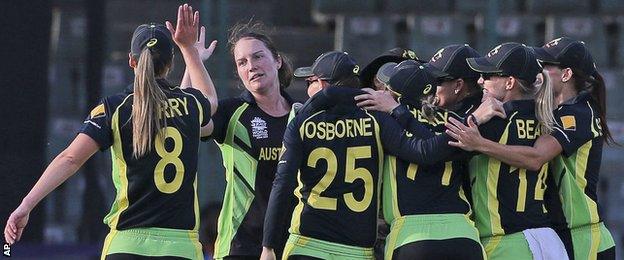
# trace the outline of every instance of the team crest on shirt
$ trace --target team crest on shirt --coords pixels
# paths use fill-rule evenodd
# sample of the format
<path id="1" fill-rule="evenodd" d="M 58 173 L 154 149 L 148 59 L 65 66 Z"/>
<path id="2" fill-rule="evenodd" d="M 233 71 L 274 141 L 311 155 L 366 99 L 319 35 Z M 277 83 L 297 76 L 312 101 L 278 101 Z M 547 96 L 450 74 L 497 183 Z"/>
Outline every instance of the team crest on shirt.
<path id="1" fill-rule="evenodd" d="M 95 118 L 103 116 L 105 116 L 105 111 L 104 104 L 101 104 L 97 106 L 90 112 L 90 118 Z"/>
<path id="2" fill-rule="evenodd" d="M 268 134 L 267 125 L 266 121 L 259 117 L 254 117 L 254 118 L 251 122 L 252 132 L 252 136 L 257 139 L 263 139 L 268 138 Z"/>
<path id="3" fill-rule="evenodd" d="M 560 118 L 563 126 L 564 130 L 572 130 L 572 131 L 576 130 L 576 121 L 574 116 L 572 115 L 566 115 L 568 116 L 563 116 Z"/>

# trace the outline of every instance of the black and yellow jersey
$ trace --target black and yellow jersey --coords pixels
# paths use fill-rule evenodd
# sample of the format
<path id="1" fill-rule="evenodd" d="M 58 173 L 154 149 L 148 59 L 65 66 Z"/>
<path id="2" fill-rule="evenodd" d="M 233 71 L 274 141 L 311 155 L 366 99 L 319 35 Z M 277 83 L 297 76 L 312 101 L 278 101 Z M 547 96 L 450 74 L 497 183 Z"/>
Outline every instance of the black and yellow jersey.
<path id="1" fill-rule="evenodd" d="M 549 227 L 549 219 L 543 202 L 548 170 L 548 165 L 544 165 L 539 171 L 532 171 L 510 166 L 484 154 L 480 154 L 471 158 L 469 165 L 470 179 L 472 186 L 472 194 L 476 225 L 481 237 L 488 237 L 509 234 L 532 228 Z M 519 145 L 532 146 L 540 133 L 540 126 L 535 114 L 535 102 L 531 100 L 517 100 L 505 102 L 504 107 L 507 117 L 506 119 L 495 117 L 488 122 L 480 126 L 479 130 L 484 138 L 508 145 Z"/>
<path id="2" fill-rule="evenodd" d="M 380 171 L 383 165 L 384 152 L 388 152 L 410 161 L 419 162 L 423 160 L 421 138 L 432 136 L 431 132 L 424 127 L 414 130 L 411 138 L 400 125 L 386 113 L 365 111 L 356 106 L 352 96 L 344 100 L 339 100 L 323 110 L 299 113 L 288 126 L 284 138 L 284 146 L 275 179 L 265 223 L 264 246 L 274 247 L 276 237 L 284 228 L 288 211 L 293 211 L 289 233 L 345 245 L 370 248 L 375 243 L 380 189 Z M 299 203 L 294 209 L 283 206 L 286 200 L 294 193 Z M 307 111 L 308 102 L 301 111 Z M 330 87 L 329 89 L 344 89 L 341 87 Z M 313 97 L 325 93 L 327 89 Z M 354 89 L 344 88 L 348 90 L 360 91 Z"/>
<path id="3" fill-rule="evenodd" d="M 84 122 L 80 132 L 89 136 L 97 142 L 101 150 L 105 150 L 112 146 L 111 152 L 112 162 L 112 177 L 117 194 L 109 214 L 103 220 L 112 230 L 122 230 L 143 227 L 154 227 L 197 231 L 199 223 L 199 211 L 196 190 L 196 176 L 201 126 L 206 125 L 210 120 L 210 103 L 197 89 L 182 89 L 172 86 L 163 80 L 157 80 L 167 99 L 163 104 L 163 115 L 166 119 L 165 138 L 164 143 L 156 142 L 145 156 L 135 159 L 132 154 L 132 123 L 131 119 L 133 100 L 132 85 L 123 93 L 104 98 L 91 112 Z"/>
<path id="4" fill-rule="evenodd" d="M 469 200 L 463 188 L 468 179 L 467 161 L 463 159 L 449 160 L 438 155 L 439 163 L 425 165 L 420 165 L 399 159 L 391 155 L 387 155 L 384 163 L 383 174 L 383 215 L 387 223 L 392 223 L 395 218 L 407 215 L 456 213 L 469 215 L 471 210 Z M 444 125 L 450 116 L 463 122 L 465 116 L 478 106 L 481 100 L 481 94 L 467 98 L 457 106 L 455 111 L 439 109 L 435 111 L 435 116 L 431 119 L 423 115 L 421 109 L 403 105 L 411 113 L 400 113 L 400 116 L 409 114 L 410 118 L 399 118 L 398 121 L 403 123 L 407 130 L 410 131 L 410 125 L 417 124 L 423 124 L 427 126 L 436 134 L 441 134 L 447 129 Z M 456 148 L 448 147 L 447 149 L 456 150 Z"/>
<path id="5" fill-rule="evenodd" d="M 546 203 L 557 228 L 563 227 L 574 228 L 600 222 L 598 198 L 596 192 L 599 176 L 604 138 L 600 122 L 599 112 L 589 92 L 581 92 L 579 95 L 561 104 L 554 112 L 557 125 L 552 135 L 561 145 L 563 152 L 550 163 L 553 176 L 554 191 L 556 191 L 554 196 L 548 196 Z"/>
<path id="6" fill-rule="evenodd" d="M 283 136 L 288 120 L 289 114 L 278 117 L 273 117 L 259 108 L 253 96 L 249 91 L 245 91 L 238 97 L 221 100 L 218 109 L 213 118 L 214 130 L 211 137 L 217 142 L 222 154 L 227 183 L 223 203 L 218 222 L 218 234 L 215 246 L 215 258 L 220 258 L 231 255 L 260 255 L 262 248 L 262 236 L 264 219 L 278 160 L 279 153 L 281 149 Z M 293 103 L 287 93 L 281 92 L 289 104 Z M 285 231 L 282 237 L 284 244 L 288 236 Z"/>

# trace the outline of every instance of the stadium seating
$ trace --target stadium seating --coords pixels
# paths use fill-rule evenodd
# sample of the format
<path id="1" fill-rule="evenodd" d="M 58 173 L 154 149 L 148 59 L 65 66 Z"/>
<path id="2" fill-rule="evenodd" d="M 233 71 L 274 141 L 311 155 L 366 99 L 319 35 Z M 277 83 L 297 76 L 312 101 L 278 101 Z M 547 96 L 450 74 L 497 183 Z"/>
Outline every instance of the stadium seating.
<path id="1" fill-rule="evenodd" d="M 355 14 L 374 13 L 378 8 L 378 2 L 374 0 L 343 0 L 339 1 L 329 0 L 314 0 L 312 4 L 313 4 L 313 10 L 325 14 L 333 15 L 338 14 Z"/>
<path id="2" fill-rule="evenodd" d="M 590 0 L 550 0 L 546 1 L 542 0 L 527 0 L 527 12 L 533 14 L 560 14 L 564 15 L 577 14 L 585 14 L 589 13 L 593 9 L 591 3 L 590 5 Z"/>
<path id="3" fill-rule="evenodd" d="M 389 0 L 384 2 L 384 10 L 390 13 L 397 14 L 433 14 L 448 13 L 453 10 L 452 1 L 448 0 L 421 0 L 417 1 L 411 0 Z"/>
<path id="4" fill-rule="evenodd" d="M 410 17 L 408 23 L 409 26 L 408 31 L 410 35 L 409 41 L 409 45 L 418 55 L 427 59 L 433 55 L 436 50 L 446 45 L 464 43 L 468 43 L 475 48 L 476 43 L 469 40 L 470 32 L 468 27 L 470 20 L 453 16 L 426 16 Z"/>
<path id="5" fill-rule="evenodd" d="M 620 0 L 600 0 L 599 3 L 599 13 L 602 14 L 607 14 L 624 15 L 624 1 Z"/>
<path id="6" fill-rule="evenodd" d="M 545 40 L 548 41 L 554 38 L 565 35 L 591 44 L 587 45 L 591 52 L 598 66 L 602 66 L 606 65 L 607 55 L 607 48 L 605 38 L 605 30 L 603 22 L 600 18 L 591 16 L 557 16 L 547 20 L 547 26 L 552 28 L 551 34 L 547 35 Z"/>
<path id="7" fill-rule="evenodd" d="M 382 52 L 389 49 L 396 47 L 396 34 L 393 21 L 389 18 L 374 16 L 361 16 L 357 17 L 344 17 L 344 34 L 342 49 L 348 52 L 358 59 L 358 62 L 362 65 L 371 60 Z M 341 46 L 335 46 L 338 48 Z"/>

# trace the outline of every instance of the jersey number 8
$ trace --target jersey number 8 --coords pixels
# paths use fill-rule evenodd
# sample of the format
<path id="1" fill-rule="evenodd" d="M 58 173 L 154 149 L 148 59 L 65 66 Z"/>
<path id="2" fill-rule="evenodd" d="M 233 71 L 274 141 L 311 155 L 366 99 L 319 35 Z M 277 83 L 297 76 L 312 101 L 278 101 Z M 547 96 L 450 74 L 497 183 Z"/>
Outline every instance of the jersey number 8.
<path id="1" fill-rule="evenodd" d="M 343 197 L 348 208 L 355 212 L 363 212 L 370 206 L 373 195 L 373 177 L 369 170 L 365 168 L 355 168 L 355 161 L 359 159 L 366 159 L 371 158 L 371 146 L 347 147 L 346 156 L 345 182 L 352 183 L 357 179 L 361 179 L 364 183 L 364 195 L 362 200 L 357 200 L 351 192 L 344 194 Z M 327 147 L 320 147 L 313 150 L 309 155 L 307 165 L 315 168 L 319 160 L 323 159 L 327 161 L 327 171 L 318 183 L 313 187 L 307 202 L 314 208 L 329 210 L 337 210 L 337 198 L 324 197 L 319 194 L 324 192 L 333 181 L 336 175 L 337 169 L 337 159 L 335 153 Z"/>
<path id="2" fill-rule="evenodd" d="M 169 194 L 176 192 L 181 187 L 184 175 L 184 165 L 182 161 L 179 157 L 181 155 L 183 142 L 180 132 L 175 127 L 167 127 L 165 131 L 165 139 L 161 142 L 155 141 L 155 148 L 157 153 L 161 158 L 156 165 L 154 172 L 154 181 L 159 191 Z M 175 171 L 175 177 L 171 182 L 167 182 L 164 175 L 165 167 L 170 164 L 174 165 Z M 173 141 L 173 151 L 167 151 L 164 146 L 164 142 L 167 138 L 171 138 Z"/>

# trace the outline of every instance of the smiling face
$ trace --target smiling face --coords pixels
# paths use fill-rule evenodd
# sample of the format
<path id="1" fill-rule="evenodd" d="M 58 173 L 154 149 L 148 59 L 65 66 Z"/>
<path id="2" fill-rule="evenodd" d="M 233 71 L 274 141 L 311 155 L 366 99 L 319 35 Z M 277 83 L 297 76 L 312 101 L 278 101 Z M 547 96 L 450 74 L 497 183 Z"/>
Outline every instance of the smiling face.
<path id="1" fill-rule="evenodd" d="M 250 37 L 240 39 L 235 45 L 233 53 L 238 75 L 246 89 L 253 93 L 269 93 L 272 91 L 279 90 L 278 71 L 282 64 L 279 56 L 277 60 L 271 52 L 262 41 Z"/>
<path id="2" fill-rule="evenodd" d="M 508 92 L 506 88 L 506 84 L 509 77 L 505 76 L 483 76 L 479 78 L 478 82 L 483 88 L 483 101 L 488 97 L 492 97 L 502 102 L 508 101 L 506 99 Z"/>

